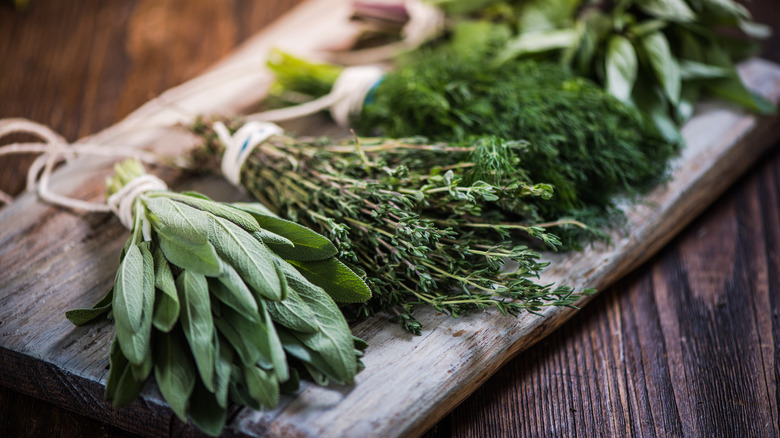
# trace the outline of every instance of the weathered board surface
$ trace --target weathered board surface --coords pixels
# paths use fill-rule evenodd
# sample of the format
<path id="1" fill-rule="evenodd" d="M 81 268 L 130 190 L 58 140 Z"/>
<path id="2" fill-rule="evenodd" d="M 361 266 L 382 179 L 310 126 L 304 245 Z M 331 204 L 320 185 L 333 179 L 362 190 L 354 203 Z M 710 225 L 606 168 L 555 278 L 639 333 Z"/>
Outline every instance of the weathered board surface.
<path id="1" fill-rule="evenodd" d="M 113 328 L 106 324 L 87 328 L 72 328 L 62 315 L 66 308 L 90 304 L 109 286 L 115 269 L 118 251 L 127 233 L 109 215 L 74 215 L 40 204 L 28 194 L 0 212 L 0 346 L 0 383 L 14 388 L 19 380 L 41 379 L 35 396 L 74 408 L 102 420 L 145 435 L 168 435 L 176 424 L 168 410 L 160 406 L 156 391 L 150 387 L 145 399 L 124 411 L 114 411 L 102 398 L 102 382 L 105 377 L 107 346 Z M 359 326 L 355 331 L 373 344 L 365 360 L 368 367 L 351 390 L 308 388 L 277 410 L 259 414 L 242 409 L 231 426 L 234 433 L 321 436 L 401 435 L 422 432 L 497 369 L 504 361 L 562 323 L 571 312 L 551 310 L 547 318 L 527 317 L 517 321 L 497 315 L 472 317 L 456 322 L 431 313 L 423 319 L 429 330 L 420 338 L 407 337 L 391 324 L 378 319 Z M 567 261 L 548 277 L 575 285 L 606 286 L 651 254 L 720 193 L 778 134 L 776 119 L 757 120 L 736 110 L 715 106 L 707 108 L 685 128 L 689 146 L 671 185 L 661 189 L 634 213 L 628 236 L 616 236 L 613 245 Z M 260 92 L 264 78 L 247 75 L 245 85 L 234 83 L 216 99 L 208 95 L 204 79 L 162 97 L 116 127 L 95 136 L 92 141 L 144 145 L 153 140 L 163 146 L 186 146 L 186 136 L 151 130 L 129 132 L 154 120 L 162 125 L 186 120 L 179 108 L 194 112 L 219 112 L 237 109 L 254 98 L 244 88 Z M 99 199 L 102 188 L 90 181 L 101 181 L 107 170 L 83 172 L 96 166 L 95 160 L 79 160 L 66 166 L 57 176 L 56 187 L 62 192 Z M 754 61 L 743 69 L 753 87 L 776 101 L 780 87 L 777 67 Z M 311 2 L 292 19 L 334 13 L 332 8 L 316 10 L 325 2 Z M 269 46 L 265 35 L 284 34 L 284 22 L 256 41 L 258 51 Z M 317 35 L 317 28 L 309 26 L 301 39 Z M 197 189 L 212 185 L 207 181 L 193 181 Z M 217 74 L 229 74 L 239 62 Z M 166 179 L 175 180 L 177 176 L 168 172 Z"/>

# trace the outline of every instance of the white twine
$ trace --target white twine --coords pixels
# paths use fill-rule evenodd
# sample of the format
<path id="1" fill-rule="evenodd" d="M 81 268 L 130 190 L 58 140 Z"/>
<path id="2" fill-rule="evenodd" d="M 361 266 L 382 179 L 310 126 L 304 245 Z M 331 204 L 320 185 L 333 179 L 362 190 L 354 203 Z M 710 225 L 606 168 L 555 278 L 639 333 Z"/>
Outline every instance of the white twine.
<path id="1" fill-rule="evenodd" d="M 61 136 L 46 126 L 26 119 L 18 118 L 0 119 L 0 138 L 14 133 L 29 134 L 39 137 L 43 142 L 16 143 L 0 146 L 0 156 L 12 154 L 27 153 L 40 153 L 28 170 L 26 191 L 30 191 L 37 187 L 38 196 L 48 203 L 68 208 L 90 212 L 106 212 L 115 211 L 107 203 L 89 202 L 64 196 L 53 192 L 49 186 L 49 181 L 55 165 L 63 161 L 67 161 L 78 155 L 91 155 L 111 157 L 133 157 L 145 162 L 158 162 L 156 155 L 133 148 L 114 146 L 110 147 L 86 143 L 69 143 Z M 9 194 L 0 191 L 0 202 L 10 203 L 14 200 Z"/>
<path id="2" fill-rule="evenodd" d="M 164 191 L 168 188 L 165 182 L 153 175 L 146 174 L 135 178 L 129 182 L 118 191 L 109 197 L 106 203 L 110 210 L 118 217 L 120 221 L 126 228 L 131 229 L 133 224 L 133 208 L 135 200 L 142 194 L 151 191 Z M 149 233 L 144 229 L 144 235 Z"/>
<path id="3" fill-rule="evenodd" d="M 226 126 L 221 122 L 214 122 L 213 127 L 220 141 L 224 144 L 225 148 L 221 163 L 221 170 L 225 178 L 236 187 L 240 187 L 240 171 L 247 158 L 256 147 L 272 136 L 276 135 L 280 135 L 284 133 L 283 129 L 274 123 L 266 122 L 250 121 L 245 124 L 231 136 Z"/>
<path id="4" fill-rule="evenodd" d="M 334 120 L 341 126 L 348 126 L 351 117 L 359 114 L 366 97 L 371 90 L 381 79 L 385 72 L 381 68 L 374 66 L 352 66 L 344 69 L 335 82 L 329 94 L 302 104 L 279 109 L 266 111 L 247 116 L 246 120 L 257 121 L 275 122 L 294 119 L 313 114 L 322 110 L 329 109 Z"/>

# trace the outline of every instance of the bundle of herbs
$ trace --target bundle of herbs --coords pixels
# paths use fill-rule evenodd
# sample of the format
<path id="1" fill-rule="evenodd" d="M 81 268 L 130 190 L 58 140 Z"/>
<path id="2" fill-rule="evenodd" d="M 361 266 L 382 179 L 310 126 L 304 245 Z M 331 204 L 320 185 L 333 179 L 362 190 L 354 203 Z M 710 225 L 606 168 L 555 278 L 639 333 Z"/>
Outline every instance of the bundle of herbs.
<path id="1" fill-rule="evenodd" d="M 281 391 L 297 389 L 299 374 L 323 385 L 328 383 L 349 384 L 360 368 L 360 354 L 365 344 L 353 336 L 334 299 L 342 304 L 366 300 L 371 293 L 359 277 L 333 257 L 339 253 L 329 240 L 307 228 L 274 216 L 260 204 L 223 204 L 194 193 L 176 193 L 165 190 L 141 191 L 133 184 L 145 175 L 141 164 L 131 160 L 116 166 L 116 175 L 107 182 L 109 195 L 136 195 L 130 202 L 131 234 L 124 247 L 113 287 L 93 308 L 70 310 L 66 317 L 79 326 L 108 313 L 114 319 L 116 331 L 110 349 L 106 397 L 117 407 L 126 406 L 135 399 L 152 373 L 165 400 L 183 422 L 189 417 L 198 428 L 212 435 L 221 434 L 230 401 L 257 409 L 277 406 Z"/>
<path id="2" fill-rule="evenodd" d="M 421 51 L 411 60 L 386 74 L 367 97 L 360 113 L 353 115 L 353 123 L 359 132 L 400 137 L 420 135 L 439 141 L 462 141 L 476 135 L 492 135 L 510 142 L 525 140 L 527 146 L 518 152 L 517 173 L 526 174 L 530 180 L 548 183 L 555 187 L 555 195 L 551 200 L 536 203 L 537 221 L 548 222 L 569 218 L 590 224 L 589 233 L 621 218 L 614 206 L 616 195 L 635 196 L 654 186 L 666 176 L 668 160 L 678 151 L 677 144 L 664 140 L 638 112 L 609 95 L 589 80 L 577 76 L 559 64 L 524 61 L 508 61 L 500 65 L 492 63 L 497 45 L 487 42 L 482 46 L 464 50 L 451 46 Z M 289 57 L 273 57 L 270 66 L 278 75 L 278 90 L 295 88 L 301 81 L 300 75 L 317 74 L 324 81 L 331 76 L 321 74 L 326 66 L 313 65 L 307 70 L 292 70 L 283 68 Z M 576 246 L 582 234 L 573 229 L 555 230 L 566 244 Z"/>
<path id="3" fill-rule="evenodd" d="M 635 106 L 652 121 L 669 141 L 679 140 L 679 126 L 692 115 L 694 103 L 704 94 L 712 94 L 759 113 L 774 111 L 771 103 L 746 88 L 736 72 L 735 62 L 755 52 L 757 45 L 754 41 L 769 37 L 770 28 L 754 22 L 748 10 L 733 0 L 633 0 L 610 1 L 588 0 L 448 0 L 435 3 L 446 16 L 447 28 L 429 38 L 428 45 L 454 44 L 466 49 L 492 36 L 500 35 L 507 39 L 491 62 L 500 64 L 512 59 L 529 59 L 559 62 L 580 75 L 594 80 L 623 102 Z M 356 8 L 359 17 L 365 8 Z M 383 8 L 401 6 L 384 4 Z"/>
<path id="4" fill-rule="evenodd" d="M 255 147 L 242 166 L 240 184 L 279 215 L 308 226 L 329 237 L 339 249 L 339 257 L 364 274 L 374 296 L 371 300 L 341 308 L 351 318 L 363 318 L 382 310 L 397 314 L 403 328 L 418 335 L 423 327 L 412 314 L 416 306 L 427 305 L 456 317 L 491 307 L 514 316 L 524 311 L 535 312 L 546 306 L 570 306 L 582 296 L 566 286 L 537 284 L 536 279 L 547 264 L 540 259 L 539 248 L 556 249 L 561 243 L 545 227 L 579 228 L 577 222 L 539 223 L 541 205 L 552 197 L 552 186 L 532 181 L 520 161 L 529 145 L 525 142 L 511 142 L 488 136 L 454 144 L 426 142 L 419 138 L 398 140 L 364 138 L 345 143 L 334 143 L 326 139 L 298 138 L 275 134 Z M 195 156 L 199 166 L 218 169 L 224 147 L 209 124 L 198 123 L 193 130 L 204 139 L 205 145 Z M 241 123 L 233 120 L 229 126 L 234 132 Z"/>

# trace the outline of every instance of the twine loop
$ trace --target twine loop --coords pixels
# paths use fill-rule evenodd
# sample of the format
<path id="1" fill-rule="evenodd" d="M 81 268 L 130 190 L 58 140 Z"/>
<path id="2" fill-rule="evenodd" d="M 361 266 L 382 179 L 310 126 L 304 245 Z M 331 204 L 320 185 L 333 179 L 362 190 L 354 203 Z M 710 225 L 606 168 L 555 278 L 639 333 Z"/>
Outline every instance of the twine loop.
<path id="1" fill-rule="evenodd" d="M 133 207 L 136 199 L 144 193 L 151 191 L 164 191 L 168 189 L 166 183 L 156 176 L 150 174 L 146 174 L 135 178 L 129 182 L 118 191 L 112 195 L 108 197 L 106 204 L 110 210 L 118 217 L 120 221 L 126 228 L 131 229 L 133 224 Z"/>
<path id="2" fill-rule="evenodd" d="M 330 110 L 332 118 L 341 126 L 348 126 L 351 117 L 359 114 L 367 96 L 383 77 L 384 71 L 376 66 L 351 66 L 344 69 L 335 82 L 331 90 L 327 95 L 299 105 L 257 113 L 246 117 L 247 120 L 258 121 L 275 122 L 294 119 L 313 114 L 326 109 Z"/>
<path id="3" fill-rule="evenodd" d="M 221 162 L 221 170 L 225 179 L 236 187 L 240 187 L 240 171 L 247 158 L 256 147 L 274 135 L 280 135 L 284 133 L 283 129 L 274 123 L 266 122 L 250 121 L 245 124 L 231 136 L 226 126 L 221 122 L 214 122 L 213 127 L 220 141 L 224 144 L 225 148 Z"/>
<path id="4" fill-rule="evenodd" d="M 38 142 L 16 143 L 0 146 L 0 156 L 13 154 L 28 153 L 40 153 L 28 170 L 26 185 L 26 190 L 31 191 L 36 188 L 39 197 L 47 203 L 72 209 L 90 212 L 108 212 L 115 211 L 107 203 L 89 202 L 64 196 L 53 192 L 49 186 L 50 177 L 56 165 L 63 161 L 68 161 L 79 155 L 89 155 L 111 157 L 133 157 L 145 162 L 155 162 L 159 161 L 154 154 L 129 147 L 114 146 L 110 147 L 82 142 L 70 143 L 63 137 L 45 125 L 21 118 L 0 119 L 0 138 L 16 133 L 34 135 L 43 141 Z M 0 191 L 0 202 L 11 203 L 14 199 L 8 194 Z"/>

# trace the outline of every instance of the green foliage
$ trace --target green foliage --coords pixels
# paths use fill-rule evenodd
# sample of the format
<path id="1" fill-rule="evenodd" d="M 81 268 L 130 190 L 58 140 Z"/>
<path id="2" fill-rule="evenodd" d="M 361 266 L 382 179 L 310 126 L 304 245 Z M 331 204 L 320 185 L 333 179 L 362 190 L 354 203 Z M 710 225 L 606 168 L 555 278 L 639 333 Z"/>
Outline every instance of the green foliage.
<path id="1" fill-rule="evenodd" d="M 124 248 L 113 288 L 92 308 L 67 311 L 67 317 L 76 324 L 85 324 L 111 311 L 117 329 L 110 351 L 106 397 L 118 407 L 131 404 L 152 372 L 165 399 L 182 422 L 188 418 L 210 436 L 220 434 L 225 424 L 229 399 L 258 409 L 277 405 L 281 388 L 296 389 L 298 369 L 321 383 L 320 375 L 336 376 L 331 379 L 342 384 L 351 383 L 358 370 L 359 357 L 347 323 L 328 291 L 349 303 L 367 300 L 371 293 L 360 278 L 348 269 L 331 272 L 319 285 L 315 275 L 312 283 L 284 259 L 288 256 L 296 260 L 318 259 L 317 263 L 335 263 L 335 248 L 325 237 L 292 223 L 273 217 L 264 207 L 252 204 L 233 205 L 217 203 L 201 195 L 163 191 L 143 193 L 134 202 L 132 234 Z M 287 335 L 320 340 L 303 344 L 303 349 L 317 355 L 340 360 L 322 362 L 323 369 L 296 360 L 290 363 L 276 327 L 278 323 Z M 109 193 L 114 193 L 144 172 L 138 161 L 128 161 L 117 166 L 115 175 L 108 183 Z M 285 247 L 285 255 L 277 253 L 262 240 L 267 238 L 273 247 Z M 273 224 L 272 230 L 265 230 L 255 218 L 264 224 Z M 303 254 L 296 258 L 298 247 Z"/>
<path id="2" fill-rule="evenodd" d="M 387 74 L 376 90 L 373 102 L 365 106 L 354 122 L 361 132 L 376 130 L 391 136 L 423 135 L 436 140 L 462 140 L 474 135 L 492 135 L 505 140 L 525 140 L 524 147 L 517 152 L 516 172 L 531 180 L 551 184 L 556 192 L 552 200 L 537 203 L 540 221 L 553 221 L 563 217 L 584 219 L 593 214 L 605 218 L 613 213 L 611 206 L 615 196 L 621 194 L 634 195 L 656 183 L 665 176 L 668 159 L 677 151 L 675 146 L 659 138 L 638 113 L 607 94 L 591 82 L 574 74 L 557 64 L 520 61 L 491 64 L 494 52 L 490 48 L 461 52 L 445 49 L 423 52 L 413 61 Z M 613 69 L 617 72 L 629 69 L 630 60 L 616 61 Z"/>
<path id="3" fill-rule="evenodd" d="M 330 238 L 343 262 L 290 260 L 295 275 L 287 275 L 289 299 L 269 305 L 269 311 L 286 329 L 298 329 L 299 335 L 285 336 L 286 330 L 279 330 L 286 350 L 308 366 L 309 374 L 323 380 L 344 380 L 342 375 L 312 370 L 326 359 L 300 351 L 299 344 L 316 335 L 317 330 L 305 330 L 311 319 L 298 317 L 305 312 L 291 312 L 293 306 L 317 313 L 320 305 L 306 298 L 314 295 L 303 279 L 321 285 L 326 292 L 343 282 L 340 272 L 354 272 L 364 276 L 374 296 L 370 301 L 341 307 L 344 314 L 360 319 L 381 310 L 395 313 L 406 330 L 420 334 L 421 326 L 412 315 L 415 306 L 428 305 L 455 317 L 492 307 L 509 314 L 536 311 L 547 305 L 571 305 L 581 296 L 562 286 L 538 285 L 533 281 L 545 266 L 534 247 L 559 248 L 560 240 L 536 224 L 542 204 L 553 195 L 550 184 L 534 184 L 518 163 L 529 145 L 524 142 L 509 142 L 493 137 L 476 138 L 460 143 L 428 143 L 418 138 L 399 140 L 362 138 L 356 143 L 334 143 L 326 139 L 300 139 L 276 135 L 254 149 L 243 166 L 241 180 L 248 191 L 284 217 L 318 231 Z M 222 147 L 203 124 L 195 130 L 207 139 L 201 158 L 221 154 Z M 582 226 L 572 220 L 546 224 L 564 229 Z"/>

